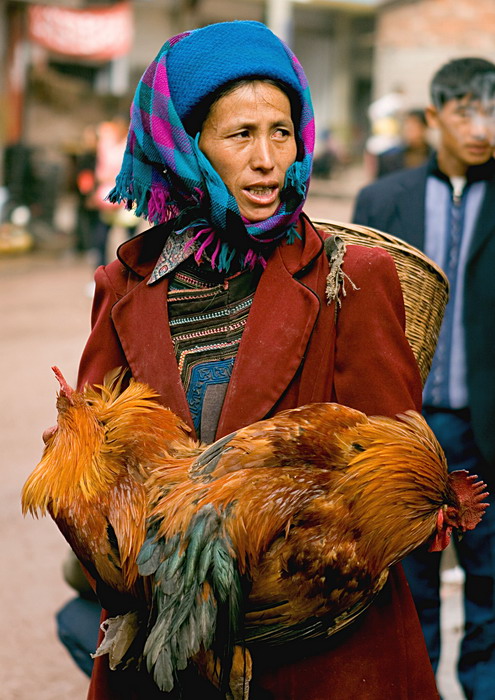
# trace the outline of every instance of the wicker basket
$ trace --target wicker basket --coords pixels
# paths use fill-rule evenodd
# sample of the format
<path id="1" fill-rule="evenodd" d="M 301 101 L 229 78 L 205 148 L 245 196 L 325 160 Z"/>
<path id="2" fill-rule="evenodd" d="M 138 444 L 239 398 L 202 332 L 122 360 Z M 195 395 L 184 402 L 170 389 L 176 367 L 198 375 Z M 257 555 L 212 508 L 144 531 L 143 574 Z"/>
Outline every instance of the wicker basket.
<path id="1" fill-rule="evenodd" d="M 424 384 L 430 369 L 449 292 L 449 284 L 444 272 L 431 260 L 419 250 L 394 236 L 377 230 L 353 224 L 345 224 L 329 220 L 312 221 L 317 228 L 339 236 L 347 243 L 371 247 L 379 246 L 391 254 L 395 262 L 403 292 L 406 316 L 406 335 L 415 355 Z"/>

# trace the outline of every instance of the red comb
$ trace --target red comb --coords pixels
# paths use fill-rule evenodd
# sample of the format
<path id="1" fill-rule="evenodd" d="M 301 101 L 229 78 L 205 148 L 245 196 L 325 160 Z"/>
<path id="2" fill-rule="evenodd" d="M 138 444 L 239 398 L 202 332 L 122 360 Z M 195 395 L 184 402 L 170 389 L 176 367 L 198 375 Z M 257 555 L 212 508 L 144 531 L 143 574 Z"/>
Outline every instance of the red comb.
<path id="1" fill-rule="evenodd" d="M 460 526 L 462 530 L 470 530 L 474 529 L 481 519 L 489 503 L 483 502 L 488 496 L 487 485 L 475 475 L 471 475 L 465 470 L 459 470 L 453 472 L 448 476 L 453 489 L 458 497 L 460 508 L 459 510 Z"/>
<path id="2" fill-rule="evenodd" d="M 60 385 L 61 390 L 60 393 L 61 395 L 71 399 L 72 395 L 73 395 L 74 391 L 67 382 L 59 368 L 53 365 L 52 369 Z"/>

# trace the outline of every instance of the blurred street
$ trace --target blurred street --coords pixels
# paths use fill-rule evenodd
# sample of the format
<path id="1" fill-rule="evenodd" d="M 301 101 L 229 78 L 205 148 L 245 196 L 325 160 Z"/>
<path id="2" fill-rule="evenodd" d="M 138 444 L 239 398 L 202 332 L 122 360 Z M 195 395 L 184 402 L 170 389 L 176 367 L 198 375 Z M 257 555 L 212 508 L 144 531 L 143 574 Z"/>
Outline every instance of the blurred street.
<path id="1" fill-rule="evenodd" d="M 2 408 L 1 423 L 2 487 L 0 495 L 0 535 L 4 576 L 0 614 L 4 625 L 0 650 L 0 700 L 82 700 L 86 697 L 87 679 L 76 667 L 56 637 L 54 614 L 73 594 L 62 578 L 61 567 L 66 551 L 65 542 L 50 518 L 35 521 L 29 516 L 24 519 L 20 511 L 20 491 L 23 483 L 38 461 L 42 451 L 41 431 L 55 422 L 55 397 L 57 385 L 50 366 L 57 364 L 71 383 L 75 382 L 78 360 L 89 330 L 91 299 L 85 294 L 92 277 L 92 264 L 59 245 L 59 252 L 39 252 L 0 258 L 0 326 L 2 330 Z M 349 220 L 353 195 L 365 181 L 361 169 L 350 169 L 332 181 L 315 181 L 306 210 L 314 218 Z M 440 687 L 444 700 L 463 700 L 453 674 L 453 666 L 462 622 L 460 610 L 460 584 L 455 582 L 443 585 L 444 611 L 443 627 L 446 641 L 440 676 Z"/>

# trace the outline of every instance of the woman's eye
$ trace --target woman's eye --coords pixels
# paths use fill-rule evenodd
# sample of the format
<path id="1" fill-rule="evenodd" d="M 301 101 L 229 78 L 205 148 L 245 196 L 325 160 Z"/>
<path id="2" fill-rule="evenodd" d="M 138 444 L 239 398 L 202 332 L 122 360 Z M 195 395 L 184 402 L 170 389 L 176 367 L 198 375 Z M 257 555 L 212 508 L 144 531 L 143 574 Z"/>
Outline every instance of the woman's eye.
<path id="1" fill-rule="evenodd" d="M 290 136 L 290 131 L 287 129 L 281 127 L 275 130 L 274 135 L 276 138 L 286 138 Z"/>
<path id="2" fill-rule="evenodd" d="M 248 136 L 250 135 L 248 130 L 247 129 L 234 133 L 233 136 L 234 138 L 243 139 L 250 137 Z"/>

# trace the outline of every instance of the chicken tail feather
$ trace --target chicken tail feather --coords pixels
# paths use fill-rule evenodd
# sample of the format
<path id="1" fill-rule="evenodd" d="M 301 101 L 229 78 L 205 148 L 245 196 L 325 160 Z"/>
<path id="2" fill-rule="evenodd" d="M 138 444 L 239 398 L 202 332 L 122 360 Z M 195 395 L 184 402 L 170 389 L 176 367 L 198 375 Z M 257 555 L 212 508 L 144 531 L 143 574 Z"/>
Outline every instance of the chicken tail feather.
<path id="1" fill-rule="evenodd" d="M 231 542 L 224 532 L 222 515 L 209 503 L 197 513 L 184 534 L 176 534 L 169 538 L 156 537 L 156 523 L 151 527 L 138 559 L 139 573 L 154 578 L 154 617 L 144 650 L 147 667 L 161 691 L 169 692 L 177 682 L 177 673 L 205 649 L 221 649 L 220 677 L 210 679 L 217 687 L 228 681 L 237 631 L 240 626 L 243 612 L 241 584 Z"/>

